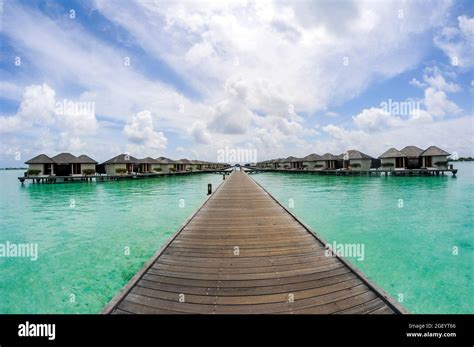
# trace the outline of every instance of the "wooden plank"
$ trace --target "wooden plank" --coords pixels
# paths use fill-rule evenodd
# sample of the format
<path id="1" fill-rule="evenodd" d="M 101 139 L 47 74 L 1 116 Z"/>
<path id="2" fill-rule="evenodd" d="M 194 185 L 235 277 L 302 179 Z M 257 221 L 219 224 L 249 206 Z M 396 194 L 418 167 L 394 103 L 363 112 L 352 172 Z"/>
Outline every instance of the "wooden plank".
<path id="1" fill-rule="evenodd" d="M 125 314 L 163 314 L 176 313 L 197 314 L 231 313 L 240 314 L 279 313 L 335 313 L 339 314 L 358 313 L 400 313 L 404 310 L 393 303 L 357 270 L 343 259 L 327 255 L 324 247 L 325 243 L 244 172 L 234 172 L 224 182 L 188 220 L 161 249 L 132 279 L 125 288 L 107 307 L 104 313 Z"/>

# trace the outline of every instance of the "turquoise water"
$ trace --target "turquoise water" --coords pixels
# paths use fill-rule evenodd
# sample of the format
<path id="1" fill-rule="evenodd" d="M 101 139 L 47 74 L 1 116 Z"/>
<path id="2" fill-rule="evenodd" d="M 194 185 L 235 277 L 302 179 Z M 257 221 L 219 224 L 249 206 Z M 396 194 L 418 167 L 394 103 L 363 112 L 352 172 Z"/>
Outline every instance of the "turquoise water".
<path id="1" fill-rule="evenodd" d="M 0 313 L 98 313 L 143 264 L 200 205 L 206 197 L 208 182 L 215 187 L 222 182 L 222 176 L 209 174 L 101 183 L 20 185 L 16 178 L 22 171 L 0 171 L 0 243 L 38 243 L 38 261 L 27 258 L 0 258 Z M 403 305 L 412 313 L 474 313 L 474 283 L 473 279 L 474 249 L 474 163 L 458 163 L 459 177 L 343 177 L 277 173 L 261 173 L 251 175 L 286 206 L 291 198 L 295 206 L 291 210 L 328 242 L 364 244 L 364 261 L 348 258 L 371 279 L 395 298 L 403 295 Z M 453 247 L 458 247 L 459 255 L 453 255 Z M 179 207 L 180 199 L 184 199 L 184 208 Z M 403 199 L 403 207 L 399 208 L 399 199 Z"/>
<path id="2" fill-rule="evenodd" d="M 365 257 L 362 262 L 353 257 L 348 259 L 371 279 L 396 299 L 403 299 L 402 305 L 413 313 L 474 313 L 474 163 L 456 163 L 455 167 L 459 169 L 458 177 L 364 177 L 344 177 L 283 173 L 259 173 L 252 176 L 282 203 L 288 207 L 299 217 L 328 243 L 335 241 L 339 244 L 354 243 L 364 244 Z M 453 247 L 457 247 L 459 255 L 454 255 Z"/>
<path id="3" fill-rule="evenodd" d="M 32 262 L 30 258 L 0 257 L 0 313 L 98 313 L 153 254 L 205 200 L 207 192 L 207 184 L 212 183 L 215 189 L 222 181 L 222 175 L 200 174 L 187 176 L 99 183 L 49 184 L 26 184 L 22 187 L 16 177 L 21 176 L 23 171 L 0 171 L 0 243 L 33 243 L 38 245 L 38 259 Z M 180 207 L 180 199 L 184 199 L 184 207 Z"/>

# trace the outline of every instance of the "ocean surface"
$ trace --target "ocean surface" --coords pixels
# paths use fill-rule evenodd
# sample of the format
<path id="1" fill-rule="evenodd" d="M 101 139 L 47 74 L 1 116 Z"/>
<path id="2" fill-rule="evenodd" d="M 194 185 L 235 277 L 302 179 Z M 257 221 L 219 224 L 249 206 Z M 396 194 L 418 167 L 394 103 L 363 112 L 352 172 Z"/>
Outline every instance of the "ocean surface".
<path id="1" fill-rule="evenodd" d="M 352 263 L 412 313 L 474 313 L 474 162 L 453 163 L 459 171 L 455 179 L 451 175 L 438 177 L 346 177 L 283 173 L 259 173 L 252 176 L 276 198 L 329 244 L 355 244 L 364 245 L 364 257 L 347 257 Z"/>
<path id="2" fill-rule="evenodd" d="M 38 256 L 36 262 L 26 257 L 0 257 L 0 313 L 99 313 L 109 301 L 159 248 L 203 202 L 207 196 L 207 184 L 212 182 L 214 190 L 222 181 L 222 175 L 212 174 L 201 174 L 98 183 L 20 184 L 16 177 L 23 175 L 23 171 L 0 171 L 0 244 L 36 244 Z"/>
<path id="3" fill-rule="evenodd" d="M 215 188 L 222 182 L 222 175 L 206 174 L 115 182 L 60 184 L 20 184 L 16 177 L 21 176 L 23 171 L 0 171 L 0 244 L 37 244 L 39 258 L 34 262 L 30 258 L 0 257 L 0 313 L 98 313 L 155 252 L 205 200 L 208 182 Z M 459 177 L 343 177 L 280 173 L 260 173 L 251 175 L 323 238 L 330 243 L 364 245 L 364 259 L 348 257 L 352 263 L 413 313 L 474 313 L 474 163 L 456 163 Z"/>

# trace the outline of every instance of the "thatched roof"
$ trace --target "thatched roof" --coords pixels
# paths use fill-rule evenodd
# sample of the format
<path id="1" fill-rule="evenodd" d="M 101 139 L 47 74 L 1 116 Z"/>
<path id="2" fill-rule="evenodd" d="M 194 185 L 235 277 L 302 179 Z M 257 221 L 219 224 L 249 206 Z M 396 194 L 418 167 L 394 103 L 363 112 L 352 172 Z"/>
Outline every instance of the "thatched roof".
<path id="1" fill-rule="evenodd" d="M 389 149 L 381 155 L 380 154 L 379 158 L 392 158 L 401 157 L 405 157 L 405 155 L 400 151 L 395 148 L 391 148 Z"/>
<path id="2" fill-rule="evenodd" d="M 330 153 L 326 153 L 320 157 L 320 160 L 337 160 L 342 158 L 339 158 L 339 156 L 334 155 Z"/>
<path id="3" fill-rule="evenodd" d="M 160 162 L 158 161 L 157 160 L 150 157 L 145 157 L 147 158 L 139 159 L 138 162 L 140 164 L 156 164 Z"/>
<path id="4" fill-rule="evenodd" d="M 289 157 L 278 160 L 281 162 L 292 162 L 301 161 L 302 159 L 292 156 L 289 156 Z"/>
<path id="5" fill-rule="evenodd" d="M 314 161 L 321 160 L 321 156 L 315 153 L 313 153 L 308 155 L 301 159 L 304 161 Z"/>
<path id="6" fill-rule="evenodd" d="M 374 158 L 368 155 L 357 150 L 348 150 L 347 153 L 347 159 L 350 160 L 358 159 L 358 160 L 362 159 L 366 159 L 369 160 L 374 159 Z"/>
<path id="7" fill-rule="evenodd" d="M 53 164 L 54 162 L 51 158 L 44 154 L 40 154 L 29 160 L 24 163 L 27 164 Z"/>
<path id="8" fill-rule="evenodd" d="M 77 157 L 77 161 L 78 163 L 87 164 L 97 164 L 98 162 L 88 156 L 83 154 Z"/>
<path id="9" fill-rule="evenodd" d="M 74 163 L 79 163 L 78 158 L 73 155 L 69 153 L 61 153 L 51 158 L 56 164 L 63 165 Z"/>
<path id="10" fill-rule="evenodd" d="M 431 146 L 421 153 L 421 156 L 448 156 L 451 154 L 443 150 L 438 147 L 434 146 Z"/>
<path id="11" fill-rule="evenodd" d="M 162 164 L 173 164 L 174 162 L 173 160 L 165 157 L 160 157 L 156 158 L 157 161 Z"/>
<path id="12" fill-rule="evenodd" d="M 423 151 L 423 150 L 415 146 L 405 146 L 400 152 L 407 157 L 419 157 Z"/>
<path id="13" fill-rule="evenodd" d="M 114 157 L 112 158 L 103 163 L 104 164 L 136 164 L 139 162 L 138 159 L 132 156 L 125 154 L 121 154 Z"/>
<path id="14" fill-rule="evenodd" d="M 189 164 L 192 162 L 189 160 L 184 158 L 182 159 L 176 160 L 175 163 L 182 164 Z"/>

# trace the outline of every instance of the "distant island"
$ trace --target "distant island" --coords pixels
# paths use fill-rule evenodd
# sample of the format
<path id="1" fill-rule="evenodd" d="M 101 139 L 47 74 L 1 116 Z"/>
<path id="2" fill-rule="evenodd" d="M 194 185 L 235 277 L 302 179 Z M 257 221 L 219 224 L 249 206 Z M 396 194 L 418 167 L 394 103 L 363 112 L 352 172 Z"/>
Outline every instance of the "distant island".
<path id="1" fill-rule="evenodd" d="M 0 170 L 26 170 L 28 169 L 23 167 L 15 168 L 9 167 L 7 168 L 0 168 Z"/>
<path id="2" fill-rule="evenodd" d="M 457 159 L 452 159 L 448 158 L 449 163 L 450 162 L 465 161 L 474 161 L 474 158 L 470 156 L 471 157 L 460 157 Z"/>

